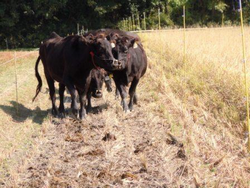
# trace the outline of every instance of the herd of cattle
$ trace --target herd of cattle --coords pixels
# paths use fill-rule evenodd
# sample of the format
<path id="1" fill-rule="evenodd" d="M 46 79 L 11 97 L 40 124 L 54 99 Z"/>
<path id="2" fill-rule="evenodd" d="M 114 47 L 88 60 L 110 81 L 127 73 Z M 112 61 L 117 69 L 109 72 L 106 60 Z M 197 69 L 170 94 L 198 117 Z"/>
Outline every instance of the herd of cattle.
<path id="1" fill-rule="evenodd" d="M 38 71 L 38 65 L 40 60 L 43 62 L 45 76 L 49 87 L 50 96 L 52 103 L 52 114 L 56 116 L 65 117 L 64 98 L 64 93 L 66 86 L 71 96 L 71 106 L 73 114 L 77 117 L 79 112 L 79 118 L 82 119 L 86 117 L 86 104 L 88 100 L 87 111 L 91 110 L 91 96 L 98 98 L 102 96 L 102 86 L 104 81 L 109 92 L 112 92 L 110 76 L 112 76 L 116 86 L 116 95 L 120 95 L 122 100 L 121 103 L 124 111 L 126 112 L 133 109 L 133 104 L 137 103 L 136 87 L 137 87 L 139 80 L 145 73 L 147 68 L 147 58 L 140 39 L 136 34 L 119 30 L 109 29 L 100 29 L 102 30 L 91 31 L 82 36 L 77 35 L 65 37 L 61 37 L 54 32 L 52 33 L 50 37 L 41 44 L 39 51 L 39 56 L 36 62 L 35 69 L 35 74 L 38 81 L 38 85 L 36 90 L 36 94 L 32 101 L 34 101 L 41 89 L 42 85 L 42 81 Z M 59 113 L 55 104 L 55 81 L 59 82 L 59 94 L 60 98 Z M 126 101 L 127 94 L 126 87 L 130 84 L 129 92 L 130 98 L 129 105 Z M 77 91 L 79 96 L 80 108 L 78 111 L 77 98 Z"/>

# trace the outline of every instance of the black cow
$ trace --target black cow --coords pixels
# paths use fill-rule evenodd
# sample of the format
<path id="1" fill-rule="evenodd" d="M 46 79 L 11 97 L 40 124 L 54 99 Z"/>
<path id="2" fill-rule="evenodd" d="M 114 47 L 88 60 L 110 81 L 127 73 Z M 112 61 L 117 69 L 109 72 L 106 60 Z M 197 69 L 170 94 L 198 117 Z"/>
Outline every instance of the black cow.
<path id="1" fill-rule="evenodd" d="M 96 69 L 92 69 L 90 75 L 91 73 L 91 79 L 90 86 L 88 90 L 87 97 L 88 99 L 87 112 L 90 112 L 92 108 L 91 101 L 91 97 L 97 98 L 101 98 L 103 95 L 102 89 L 103 85 L 103 81 L 104 82 L 108 92 L 112 92 L 111 80 L 109 76 L 109 73 L 103 69 L 98 69 L 94 68 Z M 60 114 L 61 117 L 63 117 L 66 115 L 64 114 Z M 64 106 L 63 107 L 64 109 Z"/>
<path id="2" fill-rule="evenodd" d="M 123 70 L 115 71 L 113 71 L 113 76 L 117 89 L 121 96 L 123 109 L 126 113 L 129 107 L 130 111 L 134 110 L 133 109 L 133 104 L 137 104 L 137 100 L 136 89 L 140 79 L 145 73 L 147 68 L 147 59 L 146 54 L 141 43 L 139 42 L 136 43 L 137 39 L 136 38 L 132 38 L 129 36 L 123 36 L 122 38 L 118 38 L 116 43 L 116 47 L 112 50 L 117 50 L 117 55 L 118 61 L 122 64 Z M 131 84 L 129 90 L 130 100 L 129 105 L 127 105 L 126 100 L 127 95 L 126 88 L 129 84 L 130 82 Z"/>
<path id="3" fill-rule="evenodd" d="M 91 74 L 91 80 L 90 87 L 87 94 L 88 102 L 87 111 L 90 111 L 92 109 L 91 100 L 91 96 L 93 96 L 95 98 L 101 98 L 103 93 L 102 91 L 103 81 L 105 82 L 105 86 L 106 86 L 108 92 L 112 92 L 111 81 L 107 72 L 103 69 L 92 69 Z"/>
<path id="4" fill-rule="evenodd" d="M 114 56 L 119 62 L 122 69 L 118 71 L 112 71 L 114 80 L 117 88 L 117 94 L 120 93 L 122 100 L 123 111 L 127 112 L 128 108 L 132 111 L 134 103 L 137 104 L 136 88 L 139 82 L 139 79 L 145 74 L 147 67 L 147 59 L 146 54 L 141 43 L 140 37 L 136 34 L 123 31 L 119 30 L 106 29 L 102 29 L 93 32 L 89 32 L 86 36 L 92 35 L 94 36 L 100 34 L 106 35 L 108 39 L 113 45 L 112 52 Z M 126 100 L 127 95 L 126 88 L 129 84 L 132 83 L 129 89 L 130 101 L 128 106 Z"/>
<path id="5" fill-rule="evenodd" d="M 76 98 L 76 89 L 79 94 L 80 108 L 79 115 L 81 119 L 85 117 L 86 113 L 85 107 L 86 103 L 86 97 L 91 81 L 91 75 L 90 73 L 93 68 L 101 67 L 108 70 L 116 70 L 120 67 L 117 60 L 113 56 L 110 43 L 104 36 L 97 36 L 88 40 L 81 36 L 70 36 L 63 38 L 54 33 L 52 33 L 51 37 L 42 44 L 40 45 L 39 56 L 36 63 L 35 71 L 38 82 L 35 98 L 34 96 L 33 101 L 40 91 L 42 86 L 42 81 L 38 71 L 38 65 L 41 58 L 44 68 L 45 76 L 49 87 L 52 104 L 52 114 L 57 115 L 58 113 L 55 104 L 55 92 L 54 81 L 59 82 L 59 89 L 60 101 L 59 112 L 64 115 L 64 107 L 63 102 L 65 87 L 66 86 L 70 93 L 72 101 L 72 105 L 71 105 L 73 113 L 77 116 L 78 112 Z"/>

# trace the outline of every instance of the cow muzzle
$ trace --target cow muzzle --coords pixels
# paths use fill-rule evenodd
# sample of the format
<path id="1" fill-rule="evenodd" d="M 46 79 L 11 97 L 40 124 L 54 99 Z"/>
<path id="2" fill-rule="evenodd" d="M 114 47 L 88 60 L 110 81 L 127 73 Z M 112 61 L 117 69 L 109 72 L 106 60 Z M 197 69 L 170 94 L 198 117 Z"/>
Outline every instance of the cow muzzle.
<path id="1" fill-rule="evenodd" d="M 96 90 L 93 96 L 93 97 L 97 98 L 101 98 L 102 96 L 102 90 Z"/>
<path id="2" fill-rule="evenodd" d="M 122 69 L 122 63 L 116 59 L 114 59 L 112 63 L 112 67 L 119 70 L 120 69 Z"/>

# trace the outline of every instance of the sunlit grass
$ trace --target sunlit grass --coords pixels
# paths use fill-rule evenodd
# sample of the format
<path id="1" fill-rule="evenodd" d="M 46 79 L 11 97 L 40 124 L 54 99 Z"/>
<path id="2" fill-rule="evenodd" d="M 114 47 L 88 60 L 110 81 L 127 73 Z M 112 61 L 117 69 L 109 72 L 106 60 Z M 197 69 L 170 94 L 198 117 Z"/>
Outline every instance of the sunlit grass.
<path id="1" fill-rule="evenodd" d="M 217 117 L 218 116 L 224 117 L 236 126 L 238 130 L 242 131 L 245 118 L 244 91 L 242 53 L 241 33 L 240 28 L 230 28 L 228 29 L 215 29 L 191 30 L 186 32 L 186 60 L 184 64 L 183 59 L 184 38 L 182 30 L 176 30 L 158 33 L 140 34 L 146 46 L 150 51 L 150 53 L 154 52 L 158 63 L 151 63 L 152 67 L 160 66 L 160 72 L 164 74 L 164 76 L 168 78 L 168 83 L 176 94 L 186 102 L 194 100 L 192 98 L 199 98 L 206 109 L 211 112 Z M 250 32 L 250 28 L 246 28 L 246 44 L 247 52 L 249 52 Z M 250 58 L 250 53 L 247 53 L 247 58 Z"/>
<path id="2" fill-rule="evenodd" d="M 15 66 L 13 61 L 12 61 L 5 65 L 0 66 L 0 81 L 1 85 L 0 92 L 0 175 L 0 181 L 6 173 L 14 170 L 22 158 L 33 146 L 34 140 L 39 134 L 39 130 L 47 119 L 47 111 L 50 101 L 48 100 L 43 100 L 44 98 L 48 99 L 48 94 L 41 94 L 40 98 L 33 103 L 32 102 L 32 98 L 35 93 L 35 88 L 37 84 L 37 81 L 34 75 L 34 66 L 37 56 L 37 52 L 32 52 L 31 54 L 17 59 L 16 63 L 17 81 L 17 86 L 18 99 L 16 95 Z M 3 54 L 3 58 L 0 62 L 4 64 L 3 59 L 11 58 L 14 52 L 0 52 Z M 19 55 L 27 54 L 27 52 L 16 53 Z M 42 67 L 39 67 L 41 74 L 42 72 Z"/>
<path id="3" fill-rule="evenodd" d="M 245 155 L 241 156 L 235 156 L 237 150 L 246 153 L 246 146 L 244 140 L 244 131 L 246 120 L 246 114 L 243 72 L 241 33 L 240 28 L 228 28 L 226 29 L 203 29 L 191 30 L 186 32 L 186 62 L 183 61 L 183 53 L 184 49 L 183 34 L 183 30 L 174 30 L 165 32 L 141 33 L 141 37 L 148 56 L 150 70 L 148 72 L 151 78 L 148 88 L 154 90 L 153 97 L 160 101 L 159 108 L 161 112 L 166 114 L 163 105 L 167 109 L 168 113 L 165 117 L 171 125 L 171 132 L 175 135 L 182 139 L 186 146 L 185 149 L 188 153 L 189 157 L 189 163 L 194 171 L 194 179 L 195 183 L 205 187 L 224 186 L 249 187 L 249 172 L 242 169 L 249 168 L 249 160 Z M 250 58 L 250 28 L 245 28 L 247 60 Z M 211 161 L 220 161 L 219 165 L 211 166 Z M 241 175 L 234 179 L 239 172 Z M 154 88 L 152 83 L 156 83 Z M 249 65 L 246 70 L 249 71 Z"/>

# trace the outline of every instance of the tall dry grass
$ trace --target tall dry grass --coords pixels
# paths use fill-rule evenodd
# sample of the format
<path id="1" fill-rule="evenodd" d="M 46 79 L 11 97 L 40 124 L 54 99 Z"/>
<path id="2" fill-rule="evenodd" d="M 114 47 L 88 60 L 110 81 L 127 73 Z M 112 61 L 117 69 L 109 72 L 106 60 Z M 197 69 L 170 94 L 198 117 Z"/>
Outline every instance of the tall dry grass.
<path id="1" fill-rule="evenodd" d="M 173 96 L 171 100 L 175 107 L 166 106 L 162 97 L 162 112 L 166 112 L 166 117 L 171 124 L 171 131 L 185 143 L 186 149 L 189 156 L 189 161 L 187 164 L 189 170 L 193 175 L 196 186 L 215 187 L 249 187 L 249 160 L 246 149 L 244 134 L 246 115 L 244 92 L 242 53 L 241 35 L 240 28 L 231 28 L 225 29 L 204 29 L 190 30 L 186 32 L 186 60 L 184 64 L 183 59 L 183 31 L 181 30 L 153 33 L 140 33 L 149 58 L 149 65 L 151 74 L 155 77 L 153 81 L 158 83 L 158 95 L 164 92 L 166 97 Z M 247 60 L 250 56 L 250 35 L 250 28 L 245 28 L 246 38 Z M 249 66 L 247 70 L 249 73 Z"/>
<path id="2" fill-rule="evenodd" d="M 217 29 L 191 30 L 186 32 L 186 55 L 187 57 L 185 65 L 183 62 L 183 50 L 184 46 L 182 30 L 177 30 L 159 33 L 141 34 L 142 38 L 148 42 L 146 42 L 150 50 L 158 54 L 156 58 L 163 62 L 161 64 L 165 74 L 169 78 L 168 82 L 176 93 L 183 99 L 190 100 L 191 96 L 200 100 L 206 109 L 211 112 L 216 116 L 224 117 L 229 120 L 236 128 L 238 133 L 242 132 L 243 125 L 245 118 L 245 106 L 243 74 L 242 52 L 241 33 L 240 28 L 230 28 L 228 29 Z M 249 28 L 246 28 L 246 42 L 247 60 L 250 56 L 250 37 Z M 249 67 L 247 67 L 247 71 L 249 72 Z"/>

